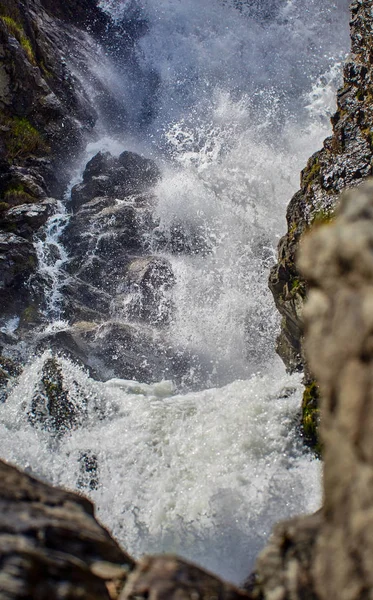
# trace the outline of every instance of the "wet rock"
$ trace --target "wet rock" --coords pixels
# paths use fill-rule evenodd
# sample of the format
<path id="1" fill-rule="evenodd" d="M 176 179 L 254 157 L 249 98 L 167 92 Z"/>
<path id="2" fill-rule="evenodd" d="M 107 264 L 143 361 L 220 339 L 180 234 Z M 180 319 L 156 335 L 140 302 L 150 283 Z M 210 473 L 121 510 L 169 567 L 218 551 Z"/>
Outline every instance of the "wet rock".
<path id="1" fill-rule="evenodd" d="M 31 239 L 37 230 L 44 225 L 45 225 L 49 217 L 56 211 L 57 201 L 53 199 L 48 199 L 39 204 L 23 204 L 7 211 L 2 223 L 4 230 L 9 230 L 18 235 L 27 239 Z"/>
<path id="2" fill-rule="evenodd" d="M 81 425 L 85 415 L 86 409 L 86 402 L 83 397 L 80 407 L 70 400 L 69 392 L 64 383 L 62 371 L 56 358 L 51 358 L 46 360 L 42 370 L 39 388 L 32 399 L 30 411 L 28 415 L 30 422 L 34 425 L 39 425 L 46 429 L 53 431 L 60 435 Z"/>
<path id="3" fill-rule="evenodd" d="M 145 321 L 150 324 L 155 325 L 163 325 L 169 323 L 172 316 L 173 308 L 172 300 L 168 292 L 172 288 L 175 283 L 175 279 L 170 262 L 162 258 L 148 256 L 134 259 L 129 263 L 123 286 L 123 292 L 129 294 L 131 298 L 127 305 L 126 310 L 129 318 Z"/>
<path id="4" fill-rule="evenodd" d="M 332 218 L 337 204 L 340 191 L 347 188 L 356 186 L 372 173 L 373 155 L 373 104 L 370 90 L 373 84 L 372 42 L 371 35 L 373 21 L 371 3 L 358 0 L 351 3 L 351 36 L 352 52 L 345 65 L 343 86 L 337 97 L 337 111 L 332 119 L 333 135 L 325 140 L 323 149 L 313 155 L 301 175 L 301 190 L 295 194 L 288 207 L 287 214 L 288 231 L 278 245 L 278 263 L 273 268 L 270 275 L 269 284 L 279 311 L 283 317 L 277 350 L 290 371 L 304 368 L 304 360 L 302 347 L 303 325 L 302 312 L 307 286 L 296 265 L 296 259 L 303 235 L 314 225 L 326 222 Z M 312 382 L 312 376 L 307 373 L 307 383 Z"/>
<path id="5" fill-rule="evenodd" d="M 68 279 L 67 283 L 60 288 L 64 298 L 63 308 L 60 315 L 71 322 L 80 321 L 89 321 L 91 320 L 100 321 L 109 314 L 112 301 L 111 295 L 86 282 L 74 277 Z"/>
<path id="6" fill-rule="evenodd" d="M 41 482 L 0 461 L 0 584 L 2 597 L 14 600 L 24 598 L 39 600 L 43 598 L 54 598 L 58 600 L 77 600 L 85 597 L 94 600 L 111 599 L 110 590 L 122 587 L 128 573 L 134 566 L 134 560 L 126 554 L 95 519 L 93 506 L 90 501 L 82 496 L 58 489 Z"/>
<path id="7" fill-rule="evenodd" d="M 176 348 L 169 341 L 166 334 L 147 326 L 113 321 L 107 321 L 101 324 L 85 322 L 76 323 L 70 327 L 62 331 L 47 335 L 40 340 L 38 346 L 39 350 L 51 347 L 56 350 L 62 351 L 88 368 L 92 376 L 103 381 L 113 378 L 130 379 L 150 383 L 164 379 L 172 379 L 180 383 L 188 385 L 197 381 L 201 366 L 197 358 L 185 350 Z"/>
<path id="8" fill-rule="evenodd" d="M 223 581 L 217 577 L 194 565 L 174 556 L 155 556 L 142 559 L 128 578 L 127 583 L 121 595 L 119 600 L 131 600 L 147 598 L 154 600 L 188 600 L 196 598 L 203 600 L 218 598 L 222 600 L 243 600 L 251 598 L 249 594 Z"/>
<path id="9" fill-rule="evenodd" d="M 148 190 L 155 185 L 160 176 L 159 169 L 153 161 L 131 152 L 126 151 L 116 158 L 107 153 L 100 152 L 89 162 L 83 175 L 83 182 L 75 186 L 72 190 L 71 197 L 73 210 L 77 210 L 81 205 L 90 201 L 94 198 L 102 196 L 107 196 L 119 199 L 123 199 L 129 196 L 141 194 Z"/>
<path id="10" fill-rule="evenodd" d="M 77 483 L 78 488 L 83 489 L 95 490 L 98 486 L 99 470 L 98 460 L 96 455 L 89 450 L 85 451 L 86 452 L 81 452 L 79 457 L 80 471 Z"/>
<path id="11" fill-rule="evenodd" d="M 0 403 L 5 401 L 7 397 L 7 390 L 8 384 L 19 376 L 22 371 L 22 368 L 20 364 L 14 360 L 6 356 L 0 355 Z"/>
<path id="12" fill-rule="evenodd" d="M 362 600 L 373 595 L 373 578 L 370 565 L 373 559 L 373 399 L 372 377 L 373 369 L 373 255 L 373 180 L 360 187 L 344 193 L 334 221 L 317 227 L 303 239 L 298 265 L 310 288 L 304 311 L 306 357 L 319 385 L 321 417 L 319 431 L 324 462 L 323 491 L 324 504 L 320 512 L 312 517 L 293 520 L 277 527 L 270 543 L 258 560 L 257 569 L 260 592 L 264 599 L 279 598 L 283 600 L 329 600 L 335 598 L 346 600 Z"/>
<path id="13" fill-rule="evenodd" d="M 28 303 L 29 295 L 26 284 L 31 274 L 33 273 L 37 263 L 37 259 L 35 250 L 32 244 L 28 241 L 21 237 L 11 233 L 0 233 L 0 303 L 4 315 L 9 314 L 14 315 L 19 309 L 19 311 Z"/>
<path id="14" fill-rule="evenodd" d="M 148 239 L 154 226 L 151 208 L 146 200 L 140 203 L 129 200 L 120 202 L 108 197 L 99 197 L 82 206 L 78 212 L 73 215 L 63 234 L 62 239 L 71 257 L 69 269 L 71 273 L 78 275 L 80 279 L 84 280 L 112 294 L 116 286 L 124 277 L 131 254 L 139 253 L 146 249 Z"/>

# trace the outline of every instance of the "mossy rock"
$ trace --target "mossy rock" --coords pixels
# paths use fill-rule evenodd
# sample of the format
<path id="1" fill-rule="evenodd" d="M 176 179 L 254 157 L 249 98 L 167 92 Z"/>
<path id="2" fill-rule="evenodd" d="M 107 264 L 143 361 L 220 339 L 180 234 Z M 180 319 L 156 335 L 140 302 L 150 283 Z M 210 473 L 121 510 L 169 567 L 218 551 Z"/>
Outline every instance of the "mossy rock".
<path id="1" fill-rule="evenodd" d="M 317 181 L 319 178 L 321 170 L 318 153 L 310 159 L 306 167 L 302 173 L 302 188 L 306 188 Z"/>
<path id="2" fill-rule="evenodd" d="M 57 358 L 49 358 L 44 364 L 38 391 L 35 394 L 32 400 L 31 409 L 28 415 L 30 422 L 35 426 L 39 425 L 44 429 L 54 432 L 58 435 L 62 435 L 68 431 L 74 429 L 80 425 L 84 415 L 76 405 L 70 400 L 69 393 L 65 386 L 62 370 L 58 362 Z"/>
<path id="3" fill-rule="evenodd" d="M 7 377 L 17 377 L 22 371 L 22 369 L 20 365 L 13 360 L 11 358 L 0 355 L 0 369 L 7 374 Z"/>
<path id="4" fill-rule="evenodd" d="M 31 64 L 35 65 L 37 64 L 33 48 L 30 40 L 26 35 L 20 22 L 15 19 L 15 13 L 12 17 L 8 14 L 4 15 L 3 13 L 0 18 L 6 27 L 10 35 L 12 35 L 19 43 L 23 49 L 28 59 Z"/>
<path id="5" fill-rule="evenodd" d="M 0 204 L 7 204 L 8 207 L 13 206 L 17 206 L 23 204 L 30 204 L 35 203 L 39 200 L 35 196 L 30 193 L 22 183 L 18 184 L 9 186 L 4 193 L 4 202 Z"/>
<path id="6" fill-rule="evenodd" d="M 316 381 L 312 380 L 307 383 L 303 395 L 301 424 L 302 434 L 306 445 L 313 449 L 316 455 L 320 458 L 322 449 L 318 434 L 320 419 L 320 409 L 319 405 L 320 397 L 320 392 Z"/>
<path id="7" fill-rule="evenodd" d="M 24 117 L 4 117 L 4 114 L 0 120 L 3 130 L 7 159 L 11 162 L 15 162 L 19 159 L 23 159 L 35 156 L 44 156 L 50 153 L 50 148 L 46 143 L 43 137 L 37 129 L 33 126 L 29 120 Z"/>

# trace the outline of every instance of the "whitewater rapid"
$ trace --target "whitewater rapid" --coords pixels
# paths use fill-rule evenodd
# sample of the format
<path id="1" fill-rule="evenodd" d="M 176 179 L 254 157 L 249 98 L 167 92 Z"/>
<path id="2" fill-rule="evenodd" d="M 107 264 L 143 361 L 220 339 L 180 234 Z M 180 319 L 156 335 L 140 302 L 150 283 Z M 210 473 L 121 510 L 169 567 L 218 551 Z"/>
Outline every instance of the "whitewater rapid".
<path id="1" fill-rule="evenodd" d="M 342 63 L 348 48 L 348 0 L 326 3 L 322 0 L 273 0 L 268 2 L 217 0 L 102 0 L 100 4 L 118 18 L 145 18 L 148 24 L 146 34 L 137 41 L 131 63 L 113 65 L 117 93 L 126 100 L 127 128 L 111 136 L 98 124 L 96 141 L 90 144 L 75 177 L 77 181 L 87 160 L 102 148 L 117 155 L 125 148 L 153 158 L 161 168 L 162 178 L 155 189 L 159 229 L 166 238 L 176 220 L 193 236 L 198 235 L 205 252 L 171 254 L 157 246 L 157 235 L 150 241 L 153 251 L 169 258 L 177 281 L 173 293 L 175 314 L 169 330 L 170 340 L 198 353 L 212 367 L 202 389 L 180 392 L 172 382 L 156 382 L 152 385 L 121 380 L 97 382 L 66 358 L 59 359 L 71 401 L 85 412 L 84 424 L 61 439 L 31 425 L 28 417 L 32 399 L 40 387 L 43 364 L 49 354 L 33 357 L 0 411 L 0 456 L 52 482 L 85 492 L 96 504 L 99 518 L 130 553 L 177 552 L 239 584 L 248 574 L 275 521 L 318 508 L 320 501 L 320 463 L 301 447 L 297 426 L 302 390 L 300 375 L 288 376 L 273 349 L 279 320 L 267 287 L 268 270 L 275 260 L 275 247 L 285 228 L 285 207 L 299 185 L 299 172 L 330 131 L 329 117 L 335 107 L 335 91 L 341 80 Z M 38 254 L 45 269 L 51 269 L 51 327 L 67 328 L 70 324 L 58 321 L 60 273 L 68 259 L 62 247 L 52 267 L 45 258 L 45 250 L 38 241 Z M 95 457 L 95 485 L 81 469 L 85 456 Z M 49 223 L 49 243 L 59 246 L 58 228 L 65 226 L 64 211 L 53 229 Z"/>

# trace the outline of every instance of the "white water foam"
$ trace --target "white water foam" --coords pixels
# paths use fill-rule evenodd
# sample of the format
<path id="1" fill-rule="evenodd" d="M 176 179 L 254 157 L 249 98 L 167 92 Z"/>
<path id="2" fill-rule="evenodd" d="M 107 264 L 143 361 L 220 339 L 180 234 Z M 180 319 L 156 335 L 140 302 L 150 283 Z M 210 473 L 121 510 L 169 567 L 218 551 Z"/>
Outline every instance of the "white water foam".
<path id="1" fill-rule="evenodd" d="M 97 458 L 99 484 L 96 490 L 83 489 L 96 502 L 99 517 L 127 549 L 136 556 L 152 552 L 173 551 L 194 560 L 238 583 L 249 573 L 258 551 L 266 539 L 273 523 L 287 516 L 312 510 L 319 502 L 319 463 L 309 456 L 300 454 L 297 445 L 294 419 L 299 405 L 300 384 L 299 377 L 286 378 L 279 364 L 270 376 L 254 375 L 249 381 L 237 381 L 222 388 L 180 395 L 175 394 L 169 381 L 152 386 L 120 380 L 96 383 L 66 359 L 60 360 L 70 397 L 81 410 L 88 399 L 88 413 L 84 427 L 72 432 L 59 441 L 48 432 L 29 423 L 30 400 L 39 388 L 42 368 L 48 353 L 34 362 L 23 375 L 6 404 L 0 407 L 0 455 L 53 482 L 73 489 L 81 485 L 80 457 L 86 453 Z"/>

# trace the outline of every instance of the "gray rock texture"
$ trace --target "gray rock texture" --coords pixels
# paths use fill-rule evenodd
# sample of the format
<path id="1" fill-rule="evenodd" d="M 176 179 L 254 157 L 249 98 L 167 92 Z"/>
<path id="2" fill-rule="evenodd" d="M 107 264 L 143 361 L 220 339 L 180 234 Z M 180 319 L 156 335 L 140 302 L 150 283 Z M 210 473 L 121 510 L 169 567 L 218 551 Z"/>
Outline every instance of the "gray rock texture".
<path id="1" fill-rule="evenodd" d="M 122 550 L 99 523 L 95 520 L 93 506 L 86 498 L 47 485 L 0 461 L 0 597 L 5 600 L 21 599 L 40 600 L 50 600 L 107 599 L 115 597 L 113 591 L 118 587 L 122 587 L 128 573 L 134 566 L 134 560 Z"/>
<path id="2" fill-rule="evenodd" d="M 373 143 L 373 64 L 372 60 L 373 44 L 372 36 L 373 20 L 373 0 L 354 0 L 351 5 L 351 53 L 344 67 L 344 84 L 337 97 L 337 111 L 332 120 L 333 130 L 332 136 L 325 140 L 323 149 L 313 155 L 301 175 L 301 188 L 292 199 L 287 210 L 288 231 L 278 245 L 278 262 L 272 270 L 269 282 L 277 307 L 283 317 L 281 331 L 278 341 L 278 352 L 290 370 L 303 368 L 304 364 L 302 345 L 303 324 L 302 319 L 302 311 L 306 290 L 306 282 L 300 274 L 296 264 L 296 258 L 302 236 L 313 224 L 329 220 L 333 214 L 339 194 L 343 189 L 356 186 L 372 173 Z"/>
<path id="3" fill-rule="evenodd" d="M 262 554 L 257 565 L 257 578 L 259 582 L 257 597 L 272 600 L 318 599 L 361 600 L 373 597 L 373 576 L 371 567 L 373 556 L 373 286 L 373 181 L 369 180 L 362 187 L 344 193 L 334 221 L 317 227 L 302 239 L 298 267 L 310 286 L 309 296 L 304 310 L 306 358 L 319 384 L 321 395 L 321 419 L 320 430 L 324 461 L 324 502 L 322 510 L 316 515 L 284 523 L 277 527 L 268 547 Z"/>
<path id="4" fill-rule="evenodd" d="M 119 600 L 133 600 L 141 598 L 150 598 L 154 600 L 188 600 L 193 599 L 210 600 L 214 599 L 227 600 L 246 600 L 251 597 L 243 591 L 221 580 L 215 576 L 192 564 L 173 556 L 157 556 L 153 557 L 146 557 L 140 561 L 129 577 L 126 585 Z"/>

